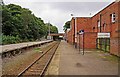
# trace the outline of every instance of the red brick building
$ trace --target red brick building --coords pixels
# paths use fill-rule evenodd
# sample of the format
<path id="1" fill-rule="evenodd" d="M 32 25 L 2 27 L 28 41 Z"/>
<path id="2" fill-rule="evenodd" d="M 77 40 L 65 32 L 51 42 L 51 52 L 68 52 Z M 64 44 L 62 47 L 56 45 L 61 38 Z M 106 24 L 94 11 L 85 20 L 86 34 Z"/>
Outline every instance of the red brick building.
<path id="1" fill-rule="evenodd" d="M 93 49 L 95 48 L 110 52 L 112 54 L 118 55 L 119 53 L 118 54 L 119 50 L 118 52 L 119 47 L 118 43 L 120 36 L 119 38 L 120 31 L 120 27 L 119 29 L 120 23 L 120 1 L 116 2 L 114 2 L 109 5 L 99 12 L 92 17 L 73 17 L 71 20 L 71 27 L 69 31 L 67 33 L 67 39 L 69 43 L 79 46 L 82 48 L 83 46 L 83 42 L 84 44 L 84 48 L 87 49 Z M 80 29 L 81 30 L 84 30 L 84 41 L 83 38 L 83 34 L 79 34 Z"/>
<path id="2" fill-rule="evenodd" d="M 66 34 L 68 34 L 67 38 L 68 36 L 68 42 L 72 44 L 76 44 L 77 46 L 84 47 L 82 46 L 83 44 L 82 45 L 83 41 L 82 38 L 83 36 L 78 34 L 78 33 L 80 30 L 84 30 L 85 32 L 84 33 L 84 46 L 86 49 L 90 49 L 91 47 L 91 49 L 96 48 L 96 45 L 97 33 L 92 30 L 93 26 L 91 25 L 92 23 L 91 24 L 92 21 L 90 17 L 73 17 L 71 21 L 71 28 L 69 32 Z"/>

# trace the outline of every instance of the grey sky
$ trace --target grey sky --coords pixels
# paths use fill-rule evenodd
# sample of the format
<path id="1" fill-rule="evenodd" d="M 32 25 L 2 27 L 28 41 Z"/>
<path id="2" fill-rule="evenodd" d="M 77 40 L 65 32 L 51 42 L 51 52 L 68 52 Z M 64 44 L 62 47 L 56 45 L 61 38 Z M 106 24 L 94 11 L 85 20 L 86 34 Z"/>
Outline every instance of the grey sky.
<path id="1" fill-rule="evenodd" d="M 43 0 L 45 1 L 41 0 L 4 0 L 4 3 L 7 4 L 13 3 L 21 6 L 25 8 L 27 8 L 31 10 L 36 16 L 41 18 L 43 19 L 45 23 L 49 22 L 58 27 L 60 33 L 64 32 L 63 31 L 63 26 L 65 22 L 71 19 L 70 13 L 71 14 L 75 15 L 73 16 L 78 16 L 83 17 L 83 16 L 87 17 L 88 15 L 90 18 L 90 13 L 92 14 L 91 17 L 92 16 L 102 9 L 106 6 L 110 4 L 110 3 L 114 1 L 115 0 L 104 0 L 106 1 L 100 0 L 91 0 L 91 3 L 89 0 L 89 2 L 86 0 L 84 0 L 84 2 L 80 0 L 64 0 L 66 1 L 62 0 L 61 1 L 55 0 L 49 0 L 51 1 Z"/>

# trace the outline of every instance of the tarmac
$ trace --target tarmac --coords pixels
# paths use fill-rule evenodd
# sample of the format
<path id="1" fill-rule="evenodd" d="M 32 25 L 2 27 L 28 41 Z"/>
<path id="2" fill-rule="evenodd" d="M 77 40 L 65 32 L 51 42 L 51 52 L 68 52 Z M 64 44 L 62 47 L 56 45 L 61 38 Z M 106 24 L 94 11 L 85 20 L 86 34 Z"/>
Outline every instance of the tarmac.
<path id="1" fill-rule="evenodd" d="M 82 54 L 82 50 L 80 53 L 78 49 L 77 49 L 73 47 L 75 46 L 71 45 L 65 41 L 61 41 L 61 42 L 52 61 L 50 64 L 46 73 L 47 77 L 48 75 L 61 76 L 72 76 L 74 77 L 74 75 L 80 76 L 89 77 L 89 76 L 92 77 L 92 76 L 97 77 L 119 77 L 117 76 L 118 74 L 118 59 L 117 57 L 104 52 L 99 50 L 86 50 L 84 55 Z"/>

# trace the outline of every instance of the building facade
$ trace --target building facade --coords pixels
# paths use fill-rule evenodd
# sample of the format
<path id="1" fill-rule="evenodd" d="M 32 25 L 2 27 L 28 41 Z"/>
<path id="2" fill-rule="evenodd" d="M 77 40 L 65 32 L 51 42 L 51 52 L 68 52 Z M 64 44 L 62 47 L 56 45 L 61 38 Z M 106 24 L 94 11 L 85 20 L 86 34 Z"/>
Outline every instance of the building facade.
<path id="1" fill-rule="evenodd" d="M 118 2 L 114 2 L 109 5 L 99 12 L 92 17 L 73 17 L 71 20 L 71 27 L 69 31 L 67 33 L 67 39 L 69 43 L 73 44 L 77 47 L 78 47 L 82 48 L 84 43 L 84 48 L 87 49 L 94 49 L 96 48 L 104 51 L 109 52 L 112 54 L 116 55 L 120 55 L 119 54 L 120 51 L 118 50 L 120 45 L 119 44 L 120 39 L 118 38 L 120 38 L 119 33 L 120 35 L 120 27 L 119 29 L 120 25 L 120 1 L 116 1 Z M 80 33 L 80 31 L 84 31 L 84 33 Z"/>

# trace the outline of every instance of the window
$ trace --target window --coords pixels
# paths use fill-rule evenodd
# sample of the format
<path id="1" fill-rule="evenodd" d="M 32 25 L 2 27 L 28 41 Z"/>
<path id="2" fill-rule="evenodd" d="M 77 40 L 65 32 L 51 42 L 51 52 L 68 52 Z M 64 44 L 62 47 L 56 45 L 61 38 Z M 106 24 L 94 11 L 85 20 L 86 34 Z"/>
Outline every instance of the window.
<path id="1" fill-rule="evenodd" d="M 95 27 L 93 27 L 93 32 L 95 29 Z"/>
<path id="2" fill-rule="evenodd" d="M 103 27 L 103 31 L 105 31 L 105 28 L 106 24 L 104 22 Z"/>
<path id="3" fill-rule="evenodd" d="M 98 20 L 97 23 L 98 23 L 98 27 L 100 27 L 100 20 Z"/>
<path id="4" fill-rule="evenodd" d="M 115 14 L 114 12 L 112 15 L 111 13 L 112 18 L 111 16 L 111 20 L 114 24 L 115 20 L 115 17 L 116 19 Z"/>
<path id="5" fill-rule="evenodd" d="M 93 27 L 93 31 L 95 28 L 96 27 Z"/>

